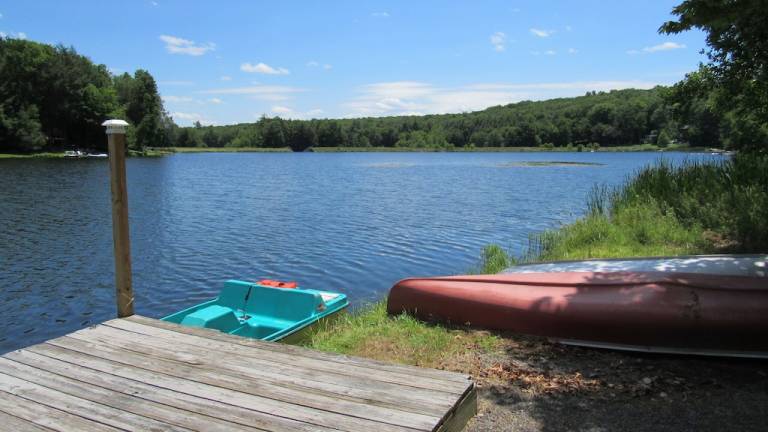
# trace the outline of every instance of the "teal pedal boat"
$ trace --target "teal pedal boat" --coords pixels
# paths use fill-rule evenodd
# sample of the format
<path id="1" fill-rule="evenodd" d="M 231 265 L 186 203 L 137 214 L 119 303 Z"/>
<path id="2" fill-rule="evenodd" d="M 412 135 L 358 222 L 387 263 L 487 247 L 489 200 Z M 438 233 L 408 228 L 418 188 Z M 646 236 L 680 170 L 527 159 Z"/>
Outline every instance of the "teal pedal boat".
<path id="1" fill-rule="evenodd" d="M 214 329 L 226 333 L 256 339 L 271 341 L 281 340 L 288 342 L 300 340 L 306 329 L 315 324 L 335 316 L 349 305 L 346 295 L 339 293 L 297 288 L 281 288 L 294 285 L 272 281 L 250 282 L 230 280 L 225 283 L 218 297 L 211 300 L 162 318 L 163 320 L 191 327 Z"/>

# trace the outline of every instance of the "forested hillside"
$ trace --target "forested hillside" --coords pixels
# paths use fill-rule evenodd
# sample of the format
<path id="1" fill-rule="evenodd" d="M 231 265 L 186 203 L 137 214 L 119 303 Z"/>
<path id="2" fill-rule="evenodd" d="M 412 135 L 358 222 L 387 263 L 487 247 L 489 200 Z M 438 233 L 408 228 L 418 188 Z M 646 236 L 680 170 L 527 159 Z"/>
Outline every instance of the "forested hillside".
<path id="1" fill-rule="evenodd" d="M 179 132 L 176 143 L 182 147 L 206 146 L 211 147 L 289 147 L 300 151 L 312 146 L 329 147 L 504 147 L 588 145 L 612 146 L 649 142 L 667 145 L 677 134 L 677 125 L 673 120 L 669 107 L 662 97 L 663 87 L 648 90 L 622 90 L 607 92 L 591 92 L 582 97 L 558 99 L 536 102 L 527 102 L 495 107 L 474 113 L 331 120 L 315 120 L 303 121 L 264 117 L 256 123 L 227 126 L 184 128 Z"/>
<path id="2" fill-rule="evenodd" d="M 48 45 L 19 39 L 0 38 L 0 152 L 35 152 L 79 147 L 86 148 L 105 148 L 106 142 L 101 124 L 106 118 L 126 118 L 134 127 L 129 129 L 128 141 L 131 148 L 142 148 L 148 145 L 170 145 L 174 126 L 172 121 L 164 111 L 154 78 L 147 71 L 137 70 L 133 76 L 126 74 L 113 77 L 104 65 L 98 65 L 69 47 Z"/>
<path id="3" fill-rule="evenodd" d="M 153 77 L 145 70 L 113 76 L 104 65 L 95 64 L 71 48 L 9 38 L 0 38 L 0 152 L 35 152 L 73 148 L 103 148 L 105 144 L 101 122 L 107 118 L 123 118 L 129 121 L 128 143 L 132 148 L 157 147 L 228 147 L 289 148 L 300 152 L 312 147 L 467 148 L 492 147 L 603 147 L 649 143 L 664 147 L 676 141 L 699 147 L 721 147 L 765 151 L 768 133 L 764 76 L 747 79 L 725 67 L 703 66 L 672 87 L 658 87 L 648 90 L 631 89 L 589 93 L 580 97 L 521 102 L 471 113 L 351 119 L 291 120 L 264 117 L 255 123 L 205 127 L 197 123 L 194 127 L 178 128 L 164 109 Z M 664 31 L 679 30 L 669 23 Z"/>

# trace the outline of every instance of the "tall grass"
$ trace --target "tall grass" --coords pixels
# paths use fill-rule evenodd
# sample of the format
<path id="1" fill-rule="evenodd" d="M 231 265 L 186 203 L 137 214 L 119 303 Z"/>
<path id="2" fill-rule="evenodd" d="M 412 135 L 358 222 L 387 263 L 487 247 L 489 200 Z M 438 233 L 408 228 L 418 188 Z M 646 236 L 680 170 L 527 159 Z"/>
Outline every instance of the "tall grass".
<path id="1" fill-rule="evenodd" d="M 738 155 L 731 159 L 715 163 L 688 161 L 676 166 L 665 160 L 641 169 L 629 178 L 625 184 L 617 188 L 595 187 L 587 198 L 587 214 L 575 222 L 557 229 L 532 235 L 522 257 L 523 261 L 547 261 L 551 260 L 687 254 L 721 252 L 768 252 L 768 157 L 759 155 Z M 500 261 L 504 259 L 495 255 L 494 260 Z"/>
<path id="2" fill-rule="evenodd" d="M 663 213 L 672 213 L 684 225 L 698 225 L 706 230 L 732 242 L 727 248 L 733 252 L 763 252 L 768 250 L 768 155 L 741 154 L 719 163 L 688 162 L 678 167 L 666 162 L 640 170 L 632 180 L 613 197 L 613 208 L 621 208 L 643 200 L 654 200 Z"/>

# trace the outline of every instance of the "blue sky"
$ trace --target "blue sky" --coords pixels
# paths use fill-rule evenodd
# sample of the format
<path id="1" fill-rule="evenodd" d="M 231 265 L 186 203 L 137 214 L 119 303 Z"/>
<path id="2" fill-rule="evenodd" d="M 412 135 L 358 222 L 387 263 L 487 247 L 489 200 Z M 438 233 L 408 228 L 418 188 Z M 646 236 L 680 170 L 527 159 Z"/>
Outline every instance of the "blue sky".
<path id="1" fill-rule="evenodd" d="M 74 46 L 79 52 L 119 73 L 144 68 L 155 76 L 167 109 L 181 126 L 198 120 L 205 124 L 226 124 L 255 121 L 262 115 L 290 118 L 324 118 L 423 114 L 470 111 L 512 102 L 580 95 L 587 91 L 629 87 L 644 88 L 676 82 L 703 61 L 704 35 L 699 31 L 664 37 L 656 32 L 679 1 L 393 1 L 183 1 L 179 0 L 89 1 L 4 1 L 0 1 L 0 32 L 7 36 Z"/>

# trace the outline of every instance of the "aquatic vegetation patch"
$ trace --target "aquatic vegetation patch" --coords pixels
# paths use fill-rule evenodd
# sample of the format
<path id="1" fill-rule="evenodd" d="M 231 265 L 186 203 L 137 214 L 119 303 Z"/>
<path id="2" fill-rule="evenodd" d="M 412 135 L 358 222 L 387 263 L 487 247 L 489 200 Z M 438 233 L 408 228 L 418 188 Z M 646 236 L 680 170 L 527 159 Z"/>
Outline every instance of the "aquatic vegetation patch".
<path id="1" fill-rule="evenodd" d="M 513 162 L 509 162 L 497 164 L 496 166 L 502 168 L 527 167 L 577 167 L 600 166 L 606 165 L 602 163 L 590 162 L 562 161 L 515 161 Z"/>

